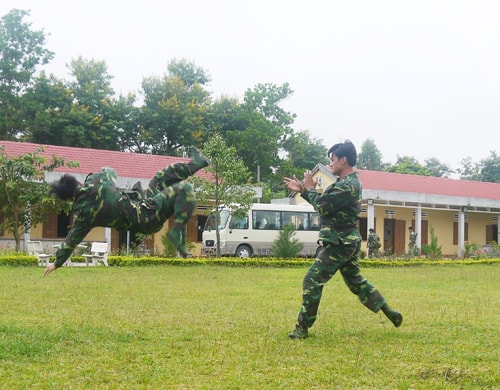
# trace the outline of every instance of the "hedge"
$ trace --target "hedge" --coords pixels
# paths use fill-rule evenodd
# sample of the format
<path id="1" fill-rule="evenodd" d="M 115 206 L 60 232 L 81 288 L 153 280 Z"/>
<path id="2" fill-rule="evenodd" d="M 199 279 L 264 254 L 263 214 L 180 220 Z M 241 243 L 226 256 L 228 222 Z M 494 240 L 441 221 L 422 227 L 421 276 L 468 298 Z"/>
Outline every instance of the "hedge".
<path id="1" fill-rule="evenodd" d="M 289 267 L 306 267 L 313 263 L 313 259 L 296 258 L 298 259 L 256 258 L 258 257 L 244 259 L 231 257 L 215 258 L 185 258 L 144 257 L 108 256 L 108 265 L 120 267 L 129 266 L 152 266 L 167 265 L 186 266 L 209 265 L 218 265 L 230 267 L 273 267 L 278 268 Z M 451 265 L 500 264 L 500 258 L 494 258 L 452 260 L 448 259 L 438 260 L 418 259 L 406 259 L 402 260 L 398 259 L 391 260 L 381 259 L 363 259 L 359 261 L 362 267 L 409 267 L 429 265 Z M 24 254 L 9 254 L 0 256 L 0 266 L 38 266 L 37 257 Z M 72 256 L 72 262 L 84 262 L 83 256 Z"/>

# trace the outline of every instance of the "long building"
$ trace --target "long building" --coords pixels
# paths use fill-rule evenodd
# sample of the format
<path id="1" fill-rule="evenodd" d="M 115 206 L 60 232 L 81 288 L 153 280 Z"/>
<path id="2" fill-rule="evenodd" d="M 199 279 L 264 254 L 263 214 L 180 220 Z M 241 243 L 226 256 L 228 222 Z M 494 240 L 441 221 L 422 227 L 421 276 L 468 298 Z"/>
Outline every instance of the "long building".
<path id="1" fill-rule="evenodd" d="M 483 182 L 366 170 L 357 170 L 363 187 L 362 196 L 362 209 L 359 225 L 362 236 L 366 240 L 369 228 L 374 228 L 381 239 L 383 252 L 388 255 L 404 255 L 408 249 L 408 229 L 411 225 L 417 233 L 417 247 L 430 243 L 430 229 L 432 228 L 444 255 L 462 257 L 467 243 L 485 246 L 499 242 L 500 208 L 500 183 Z M 313 176 L 318 182 L 318 190 L 322 191 L 336 179 L 325 165 L 319 164 L 313 169 Z M 298 203 L 305 202 L 299 194 L 293 193 L 289 195 Z"/>

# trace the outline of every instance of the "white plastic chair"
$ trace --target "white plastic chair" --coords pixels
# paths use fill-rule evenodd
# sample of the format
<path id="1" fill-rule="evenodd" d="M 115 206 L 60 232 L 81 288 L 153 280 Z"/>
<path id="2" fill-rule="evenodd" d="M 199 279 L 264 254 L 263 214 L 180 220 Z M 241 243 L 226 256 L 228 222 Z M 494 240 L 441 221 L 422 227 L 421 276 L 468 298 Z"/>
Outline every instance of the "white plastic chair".
<path id="1" fill-rule="evenodd" d="M 49 260 L 52 255 L 43 253 L 43 249 L 41 241 L 26 241 L 26 249 L 29 254 L 37 257 L 39 265 L 42 266 L 46 266 L 49 264 Z"/>
<path id="2" fill-rule="evenodd" d="M 93 242 L 91 246 L 91 253 L 83 255 L 85 259 L 86 266 L 88 266 L 90 261 L 96 267 L 99 263 L 99 261 L 103 262 L 105 266 L 108 266 L 108 260 L 109 243 L 105 242 Z"/>

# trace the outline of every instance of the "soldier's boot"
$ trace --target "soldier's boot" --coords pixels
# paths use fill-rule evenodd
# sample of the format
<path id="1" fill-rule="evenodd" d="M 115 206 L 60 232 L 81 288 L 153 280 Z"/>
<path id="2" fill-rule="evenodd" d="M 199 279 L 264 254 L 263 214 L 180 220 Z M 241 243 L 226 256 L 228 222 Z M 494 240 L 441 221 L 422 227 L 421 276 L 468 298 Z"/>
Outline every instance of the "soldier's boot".
<path id="1" fill-rule="evenodd" d="M 189 255 L 187 252 L 185 245 L 185 241 L 183 233 L 183 230 L 175 227 L 174 228 L 170 230 L 167 234 L 168 238 L 171 240 L 179 254 L 184 258 L 188 257 Z"/>
<path id="2" fill-rule="evenodd" d="M 399 327 L 402 324 L 403 318 L 401 313 L 393 309 L 386 303 L 381 308 L 383 312 L 386 316 L 393 324 L 395 327 Z"/>
<path id="3" fill-rule="evenodd" d="M 308 337 L 308 328 L 304 327 L 299 324 L 296 324 L 295 329 L 290 333 L 289 333 L 288 337 L 292 339 L 304 339 Z"/>
<path id="4" fill-rule="evenodd" d="M 195 146 L 191 146 L 191 156 L 192 158 L 188 165 L 192 173 L 193 173 L 203 168 L 208 166 L 211 162 L 204 156 L 201 153 Z"/>

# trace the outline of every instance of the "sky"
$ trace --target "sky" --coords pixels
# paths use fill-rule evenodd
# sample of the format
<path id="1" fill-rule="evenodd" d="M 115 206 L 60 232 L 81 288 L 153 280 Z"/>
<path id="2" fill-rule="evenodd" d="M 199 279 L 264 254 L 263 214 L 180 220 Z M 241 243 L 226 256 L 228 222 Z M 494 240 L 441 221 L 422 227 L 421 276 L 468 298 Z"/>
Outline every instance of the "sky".
<path id="1" fill-rule="evenodd" d="M 46 48 L 56 53 L 54 59 L 42 69 L 66 80 L 70 79 L 67 64 L 80 56 L 88 60 L 105 61 L 115 92 L 139 94 L 143 78 L 166 75 L 168 63 L 174 59 L 186 59 L 205 70 L 212 80 L 208 86 L 214 100 L 224 95 L 242 100 L 245 91 L 259 84 L 289 84 L 294 93 L 281 106 L 296 115 L 294 130 L 308 130 L 313 138 L 322 140 L 326 147 L 350 138 L 360 151 L 364 140 L 372 139 L 381 153 L 383 162 L 395 163 L 399 155 L 414 157 L 421 163 L 432 157 L 456 170 L 467 156 L 477 163 L 490 156 L 491 151 L 500 153 L 500 0 L 312 0 L 308 2 L 295 0 L 177 0 L 108 1 L 85 0 L 1 0 L 0 17 L 15 8 L 30 11 L 29 22 L 34 30 L 43 30 L 47 36 Z"/>

